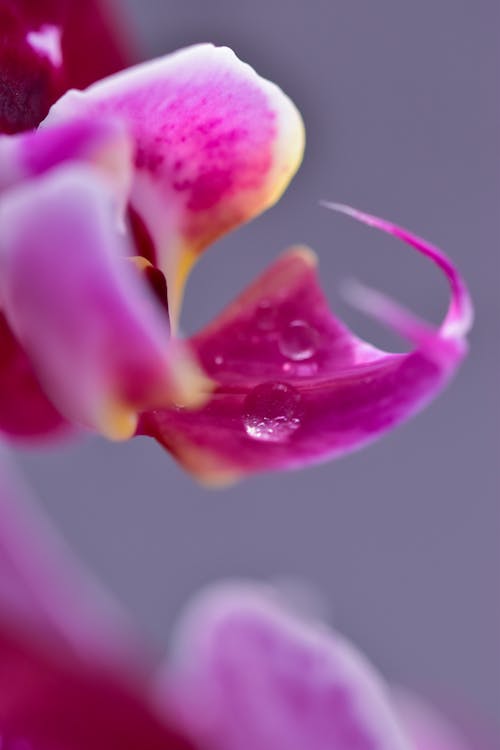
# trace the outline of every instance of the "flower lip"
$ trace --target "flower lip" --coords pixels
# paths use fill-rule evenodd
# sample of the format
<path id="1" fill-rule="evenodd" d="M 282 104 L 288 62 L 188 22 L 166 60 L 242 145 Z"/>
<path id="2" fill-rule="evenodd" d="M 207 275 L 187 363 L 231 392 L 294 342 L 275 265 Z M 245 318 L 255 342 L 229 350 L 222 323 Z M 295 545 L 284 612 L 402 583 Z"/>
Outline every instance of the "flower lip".
<path id="1" fill-rule="evenodd" d="M 215 486 L 258 471 L 300 467 L 359 449 L 420 411 L 448 383 L 468 350 L 465 335 L 472 323 L 472 308 L 467 288 L 453 265 L 441 251 L 395 225 L 335 203 L 337 209 L 400 238 L 434 262 L 447 276 L 452 291 L 450 307 L 442 325 L 436 329 L 378 292 L 350 284 L 350 301 L 410 340 L 414 346 L 406 355 L 384 352 L 359 339 L 331 314 L 328 304 L 319 286 L 310 252 L 295 248 L 281 257 L 267 272 L 223 312 L 214 322 L 190 340 L 205 370 L 217 385 L 212 398 L 196 415 L 162 410 L 142 414 L 138 432 L 152 435 L 204 483 Z"/>

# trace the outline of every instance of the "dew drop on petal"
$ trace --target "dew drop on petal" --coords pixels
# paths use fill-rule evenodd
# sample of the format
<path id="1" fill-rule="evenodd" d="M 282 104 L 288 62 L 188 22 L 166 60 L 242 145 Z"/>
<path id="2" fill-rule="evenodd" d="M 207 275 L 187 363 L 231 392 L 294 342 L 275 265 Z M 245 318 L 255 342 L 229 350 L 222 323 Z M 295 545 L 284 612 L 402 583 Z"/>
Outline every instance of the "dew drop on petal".
<path id="1" fill-rule="evenodd" d="M 283 382 L 266 382 L 257 386 L 249 393 L 245 399 L 243 410 L 243 422 L 246 432 L 250 437 L 264 442 L 281 443 L 286 442 L 300 426 L 303 412 L 300 393 L 292 386 Z"/>
<path id="2" fill-rule="evenodd" d="M 219 355 L 218 355 L 214 357 L 214 364 L 218 366 L 219 366 L 223 365 L 224 361 L 224 360 L 223 356 Z"/>
<path id="3" fill-rule="evenodd" d="M 293 320 L 281 331 L 278 345 L 282 355 L 294 361 L 300 361 L 312 358 L 317 351 L 318 339 L 318 332 L 307 323 L 301 320 Z"/>

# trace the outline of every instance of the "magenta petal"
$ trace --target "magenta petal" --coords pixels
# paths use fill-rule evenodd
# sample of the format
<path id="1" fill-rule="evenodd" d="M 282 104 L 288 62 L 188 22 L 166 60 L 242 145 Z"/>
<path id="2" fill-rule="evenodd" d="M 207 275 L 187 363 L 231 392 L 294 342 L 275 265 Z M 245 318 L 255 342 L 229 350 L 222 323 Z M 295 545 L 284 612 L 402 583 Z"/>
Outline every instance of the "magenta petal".
<path id="1" fill-rule="evenodd" d="M 256 471 L 301 466 L 338 456 L 363 446 L 422 409 L 449 380 L 466 352 L 465 334 L 471 322 L 471 309 L 467 291 L 456 270 L 440 251 L 396 227 L 362 214 L 355 215 L 403 238 L 434 261 L 448 276 L 452 291 L 451 308 L 441 329 L 435 330 L 377 292 L 357 288 L 354 302 L 410 339 L 416 347 L 409 354 L 391 354 L 377 350 L 354 336 L 331 314 L 317 280 L 315 259 L 311 251 L 299 249 L 288 252 L 206 329 L 191 341 L 206 371 L 218 384 L 212 399 L 198 412 L 190 414 L 182 410 L 156 411 L 143 415 L 139 430 L 156 438 L 201 480 L 211 483 L 228 481 Z"/>
<path id="2" fill-rule="evenodd" d="M 9 190 L 0 201 L 0 219 L 4 226 L 0 241 L 1 303 L 14 332 L 32 359 L 41 383 L 54 404 L 68 418 L 117 439 L 128 437 L 135 431 L 138 410 L 157 404 L 198 400 L 196 385 L 198 372 L 181 342 L 170 340 L 167 316 L 154 301 L 149 289 L 127 256 L 130 250 L 124 237 L 120 236 L 116 208 L 107 182 L 92 168 L 76 165 L 56 170 L 32 183 Z"/>
<path id="3" fill-rule="evenodd" d="M 129 191 L 131 182 L 132 146 L 121 123 L 104 119 L 95 120 L 76 120 L 52 127 L 14 136 L 0 136 L 0 162 L 2 166 L 0 177 L 0 191 L 29 179 L 40 175 L 68 161 L 84 161 L 101 169 L 124 202 Z"/>
<path id="4" fill-rule="evenodd" d="M 156 714 L 143 685 L 118 672 L 113 673 L 98 664 L 78 660 L 42 640 L 32 631 L 9 627 L 0 616 L 0 728 L 3 747 L 15 749 L 28 748 L 35 750 L 178 750 L 193 750 L 193 746 L 170 725 L 167 719 Z"/>
<path id="5" fill-rule="evenodd" d="M 209 592 L 197 603 L 180 629 L 180 640 L 160 691 L 172 698 L 194 739 L 210 750 L 383 750 L 409 750 L 410 746 L 397 722 L 384 686 L 372 667 L 354 647 L 338 635 L 317 624 L 295 618 L 280 606 L 272 591 L 254 586 L 233 586 Z"/>
<path id="6" fill-rule="evenodd" d="M 0 313 L 0 432 L 12 439 L 22 441 L 58 438 L 71 432 L 70 424 L 56 409 L 43 390 L 30 359 L 12 332 L 4 314 Z"/>

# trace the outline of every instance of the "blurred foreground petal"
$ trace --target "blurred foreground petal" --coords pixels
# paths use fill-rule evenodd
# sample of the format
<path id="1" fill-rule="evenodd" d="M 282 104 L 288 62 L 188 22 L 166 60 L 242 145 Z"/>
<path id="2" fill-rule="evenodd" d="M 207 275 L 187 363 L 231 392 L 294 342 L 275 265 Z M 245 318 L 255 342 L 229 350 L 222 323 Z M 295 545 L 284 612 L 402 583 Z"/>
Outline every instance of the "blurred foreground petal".
<path id="1" fill-rule="evenodd" d="M 130 250 L 124 237 L 120 236 L 113 193 L 95 170 L 76 164 L 9 191 L 0 202 L 0 220 L 4 226 L 0 242 L 1 302 L 14 332 L 30 356 L 45 390 L 57 407 L 67 418 L 117 439 L 130 437 L 135 431 L 138 410 L 157 404 L 176 402 L 186 403 L 199 398 L 198 370 L 182 343 L 169 338 L 168 318 L 153 298 L 145 282 L 127 258 Z"/>
<path id="2" fill-rule="evenodd" d="M 254 586 L 228 586 L 209 591 L 194 607 L 183 622 L 170 674 L 166 675 L 166 685 L 184 718 L 187 730 L 208 750 L 377 750 L 411 750 L 392 712 L 389 697 L 372 667 L 356 649 L 341 637 L 319 625 L 293 618 L 273 598 L 272 591 Z"/>

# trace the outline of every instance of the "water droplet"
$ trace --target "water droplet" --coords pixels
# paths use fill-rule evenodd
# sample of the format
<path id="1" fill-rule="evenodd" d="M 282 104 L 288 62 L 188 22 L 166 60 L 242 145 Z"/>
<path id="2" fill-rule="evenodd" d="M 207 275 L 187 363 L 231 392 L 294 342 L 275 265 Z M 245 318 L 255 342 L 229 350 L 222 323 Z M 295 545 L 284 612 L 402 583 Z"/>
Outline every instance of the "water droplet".
<path id="1" fill-rule="evenodd" d="M 284 356 L 294 361 L 302 361 L 310 358 L 316 354 L 319 336 L 317 331 L 304 321 L 300 320 L 292 320 L 280 334 L 279 345 L 279 349 Z"/>
<path id="2" fill-rule="evenodd" d="M 254 439 L 266 442 L 281 443 L 289 439 L 300 426 L 302 413 L 301 394 L 292 386 L 283 382 L 266 382 L 255 387 L 247 396 L 244 403 L 243 423 L 247 434 Z"/>
<path id="3" fill-rule="evenodd" d="M 218 355 L 214 357 L 214 364 L 218 366 L 220 366 L 224 363 L 224 359 L 223 356 L 219 355 Z"/>
<path id="4" fill-rule="evenodd" d="M 257 307 L 255 313 L 255 322 L 258 329 L 262 331 L 269 332 L 273 330 L 276 326 L 277 316 L 277 308 L 269 301 L 261 301 Z"/>

